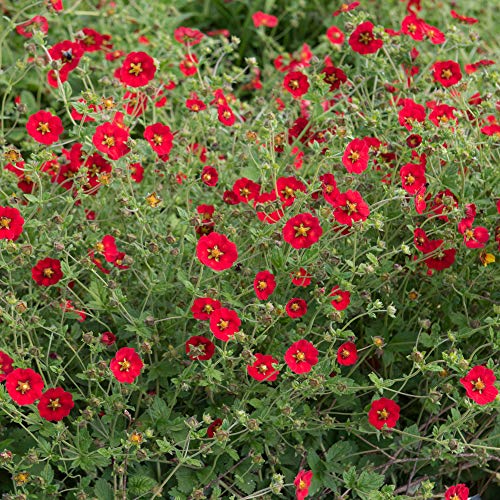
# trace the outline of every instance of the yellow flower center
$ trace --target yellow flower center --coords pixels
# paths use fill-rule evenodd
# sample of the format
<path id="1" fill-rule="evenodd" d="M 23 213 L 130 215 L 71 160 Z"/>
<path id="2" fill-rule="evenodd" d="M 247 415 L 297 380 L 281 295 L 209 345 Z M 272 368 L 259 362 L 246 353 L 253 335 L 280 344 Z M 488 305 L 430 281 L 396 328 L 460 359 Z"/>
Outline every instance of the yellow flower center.
<path id="1" fill-rule="evenodd" d="M 123 360 L 118 362 L 118 363 L 120 367 L 120 371 L 129 371 L 131 364 L 125 357 Z"/>
<path id="2" fill-rule="evenodd" d="M 348 158 L 353 162 L 359 161 L 360 155 L 357 151 L 353 151 L 349 154 Z"/>
<path id="3" fill-rule="evenodd" d="M 258 289 L 260 290 L 264 290 L 266 289 L 268 285 L 267 284 L 265 281 L 259 281 L 258 285 Z"/>
<path id="4" fill-rule="evenodd" d="M 56 409 L 61 407 L 62 406 L 58 398 L 54 399 L 50 399 L 49 402 L 49 403 L 47 406 L 53 410 L 57 410 Z"/>
<path id="5" fill-rule="evenodd" d="M 210 249 L 207 249 L 209 255 L 208 256 L 209 259 L 213 259 L 217 262 L 219 262 L 220 258 L 225 254 L 220 250 L 219 250 L 217 245 Z"/>
<path id="6" fill-rule="evenodd" d="M 53 269 L 49 268 L 45 268 L 43 271 L 43 275 L 46 277 L 51 278 L 54 273 Z"/>
<path id="7" fill-rule="evenodd" d="M 298 226 L 294 226 L 295 233 L 295 237 L 299 237 L 303 236 L 303 237 L 307 236 L 308 231 L 312 228 L 309 227 L 305 227 L 302 223 Z"/>
<path id="8" fill-rule="evenodd" d="M 47 122 L 40 122 L 38 125 L 36 130 L 38 131 L 43 135 L 50 132 L 50 128 Z"/>
<path id="9" fill-rule="evenodd" d="M 288 85 L 291 89 L 295 90 L 299 88 L 299 84 L 298 80 L 294 79 L 292 80 L 290 80 Z"/>
<path id="10" fill-rule="evenodd" d="M 349 357 L 350 355 L 350 351 L 346 350 L 348 349 L 343 349 L 341 353 L 341 357 L 345 359 Z"/>
<path id="11" fill-rule="evenodd" d="M 8 229 L 10 228 L 10 224 L 12 220 L 9 218 L 3 216 L 1 217 L 0 218 L 0 226 L 4 228 Z"/>
<path id="12" fill-rule="evenodd" d="M 365 45 L 367 45 L 373 41 L 373 35 L 369 32 L 365 32 L 361 34 L 359 38 L 359 42 Z"/>
<path id="13" fill-rule="evenodd" d="M 132 75 L 137 76 L 143 71 L 142 67 L 142 64 L 140 62 L 138 63 L 131 63 L 130 65 L 129 74 L 134 74 Z"/>
<path id="14" fill-rule="evenodd" d="M 410 185 L 411 185 L 415 182 L 415 178 L 412 174 L 408 174 L 405 179 L 407 184 Z"/>
<path id="15" fill-rule="evenodd" d="M 258 366 L 258 372 L 261 373 L 265 374 L 268 370 L 268 369 L 267 365 L 263 364 L 262 364 Z"/>
<path id="16" fill-rule="evenodd" d="M 482 392 L 485 388 L 486 387 L 485 383 L 480 379 L 482 378 L 478 378 L 476 381 L 472 381 L 473 387 L 474 385 L 474 390 L 482 394 Z"/>
<path id="17" fill-rule="evenodd" d="M 381 410 L 376 412 L 381 420 L 387 420 L 389 416 L 389 412 L 384 408 Z"/>
<path id="18" fill-rule="evenodd" d="M 441 73 L 441 78 L 446 79 L 450 79 L 452 76 L 452 71 L 449 69 L 443 69 Z"/>
<path id="19" fill-rule="evenodd" d="M 301 479 L 299 482 L 298 488 L 299 490 L 303 490 L 307 488 L 307 485 L 305 481 Z"/>
<path id="20" fill-rule="evenodd" d="M 115 145 L 115 140 L 112 136 L 104 135 L 104 138 L 102 142 L 102 145 L 104 145 L 108 147 L 114 147 Z"/>
<path id="21" fill-rule="evenodd" d="M 153 138 L 153 142 L 157 145 L 161 145 L 163 142 L 163 137 L 161 135 L 155 134 L 154 134 Z"/>
<path id="22" fill-rule="evenodd" d="M 24 395 L 27 392 L 31 390 L 31 387 L 28 381 L 18 381 L 18 385 L 16 388 L 16 390 L 20 392 Z"/>
<path id="23" fill-rule="evenodd" d="M 305 355 L 302 351 L 297 351 L 295 355 L 293 356 L 296 360 L 296 361 L 300 362 L 304 361 L 306 356 Z"/>
<path id="24" fill-rule="evenodd" d="M 287 186 L 287 188 L 286 186 L 282 192 L 285 198 L 287 198 L 287 199 L 294 196 L 294 190 L 291 188 Z"/>
<path id="25" fill-rule="evenodd" d="M 347 201 L 346 204 L 348 210 L 347 211 L 348 215 L 350 215 L 353 213 L 357 212 L 357 203 L 353 203 L 349 201 Z"/>
<path id="26" fill-rule="evenodd" d="M 217 325 L 220 330 L 222 331 L 228 328 L 229 324 L 229 321 L 221 319 Z"/>

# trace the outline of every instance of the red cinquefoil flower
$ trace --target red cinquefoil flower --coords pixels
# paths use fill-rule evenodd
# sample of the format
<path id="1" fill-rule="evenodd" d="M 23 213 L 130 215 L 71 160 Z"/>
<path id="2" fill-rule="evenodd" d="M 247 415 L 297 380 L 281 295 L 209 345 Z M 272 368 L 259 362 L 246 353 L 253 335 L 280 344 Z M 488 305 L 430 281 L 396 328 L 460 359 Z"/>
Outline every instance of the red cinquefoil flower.
<path id="1" fill-rule="evenodd" d="M 197 70 L 198 59 L 195 54 L 186 54 L 183 60 L 179 63 L 179 68 L 185 76 L 191 76 L 196 74 Z"/>
<path id="2" fill-rule="evenodd" d="M 278 363 L 278 360 L 274 358 L 270 355 L 266 355 L 259 353 L 255 354 L 256 359 L 252 365 L 247 366 L 247 373 L 253 378 L 258 381 L 265 381 L 270 382 L 275 381 L 279 373 L 279 371 L 274 368 L 273 365 Z"/>
<path id="3" fill-rule="evenodd" d="M 161 123 L 156 123 L 146 127 L 144 131 L 144 137 L 148 142 L 154 151 L 159 155 L 168 155 L 172 149 L 173 143 L 173 135 L 169 127 Z"/>
<path id="4" fill-rule="evenodd" d="M 142 360 L 135 350 L 134 348 L 124 347 L 117 351 L 116 355 L 111 361 L 109 366 L 113 374 L 118 381 L 122 383 L 132 383 L 140 374 L 144 365 Z"/>
<path id="5" fill-rule="evenodd" d="M 276 184 L 276 188 L 279 198 L 282 200 L 284 208 L 285 207 L 292 205 L 295 200 L 296 195 L 296 191 L 306 192 L 306 186 L 299 180 L 296 177 L 293 176 L 289 177 L 281 177 L 277 179 Z"/>
<path id="6" fill-rule="evenodd" d="M 127 55 L 119 71 L 119 78 L 121 82 L 128 86 L 135 88 L 145 86 L 154 78 L 156 71 L 156 67 L 153 58 L 144 52 L 132 52 Z"/>
<path id="7" fill-rule="evenodd" d="M 424 164 L 406 163 L 400 170 L 400 175 L 403 189 L 409 193 L 413 195 L 417 193 L 426 183 L 426 178 L 425 173 L 426 169 Z"/>
<path id="8" fill-rule="evenodd" d="M 332 306 L 338 311 L 341 311 L 347 308 L 350 303 L 350 292 L 342 290 L 337 286 L 333 287 L 329 296 L 334 298 L 331 302 Z"/>
<path id="9" fill-rule="evenodd" d="M 350 366 L 356 363 L 358 357 L 357 352 L 356 345 L 352 342 L 345 342 L 338 348 L 337 355 L 337 362 L 341 365 L 346 366 Z"/>
<path id="10" fill-rule="evenodd" d="M 313 475 L 312 471 L 301 470 L 297 475 L 294 481 L 294 485 L 296 489 L 296 500 L 302 500 L 308 496 L 310 486 Z"/>
<path id="11" fill-rule="evenodd" d="M 452 486 L 445 491 L 445 500 L 468 500 L 469 496 L 469 488 L 464 484 L 459 484 Z"/>
<path id="12" fill-rule="evenodd" d="M 307 93 L 309 88 L 309 84 L 307 76 L 303 73 L 298 71 L 290 71 L 285 77 L 283 82 L 283 86 L 287 91 L 291 93 L 294 98 L 298 98 Z"/>
<path id="13" fill-rule="evenodd" d="M 60 387 L 49 389 L 44 393 L 43 393 L 37 406 L 40 416 L 46 420 L 51 421 L 59 421 L 69 415 L 74 405 L 72 394 L 64 390 Z"/>
<path id="14" fill-rule="evenodd" d="M 0 351 L 0 382 L 3 382 L 6 378 L 7 375 L 11 372 L 12 372 L 13 368 L 12 369 L 13 360 L 9 355 L 2 351 Z"/>
<path id="15" fill-rule="evenodd" d="M 297 271 L 291 274 L 292 282 L 295 286 L 297 286 L 306 287 L 310 285 L 312 276 L 303 268 L 302 267 Z"/>
<path id="16" fill-rule="evenodd" d="M 217 170 L 213 167 L 208 165 L 203 167 L 201 174 L 201 181 L 208 186 L 213 187 L 217 185 L 218 179 L 218 174 Z"/>
<path id="17" fill-rule="evenodd" d="M 270 271 L 265 270 L 257 273 L 255 277 L 253 285 L 256 295 L 259 300 L 267 300 L 274 291 L 276 287 L 276 281 L 274 276 Z"/>
<path id="18" fill-rule="evenodd" d="M 126 143 L 129 137 L 129 132 L 115 123 L 109 122 L 105 122 L 105 123 L 97 127 L 92 139 L 93 143 L 97 150 L 106 154 L 111 160 L 116 160 L 127 154 L 130 150 Z"/>
<path id="19" fill-rule="evenodd" d="M 433 107 L 432 111 L 429 116 L 429 120 L 437 126 L 439 127 L 443 124 L 445 124 L 451 120 L 455 120 L 456 122 L 456 117 L 454 115 L 454 111 L 456 111 L 456 108 L 449 106 L 445 104 L 438 104 Z"/>
<path id="20" fill-rule="evenodd" d="M 439 61 L 434 63 L 433 67 L 433 76 L 435 81 L 442 84 L 443 86 L 448 87 L 453 85 L 457 83 L 462 79 L 462 75 L 460 65 L 456 62 L 452 60 L 446 61 Z"/>
<path id="21" fill-rule="evenodd" d="M 294 319 L 299 318 L 303 316 L 307 313 L 307 303 L 304 299 L 298 298 L 293 298 L 288 301 L 285 307 L 287 313 L 289 317 Z"/>
<path id="22" fill-rule="evenodd" d="M 6 239 L 14 241 L 19 237 L 23 230 L 24 220 L 17 208 L 7 207 L 0 207 L 0 239 Z"/>
<path id="23" fill-rule="evenodd" d="M 480 365 L 474 367 L 468 372 L 466 376 L 459 380 L 464 387 L 468 396 L 479 405 L 485 405 L 495 400 L 498 394 L 498 390 L 495 386 L 496 377 L 493 370 L 487 368 L 484 366 Z"/>
<path id="24" fill-rule="evenodd" d="M 488 229 L 482 226 L 478 226 L 472 229 L 472 220 L 465 220 L 459 226 L 459 231 L 464 237 L 464 242 L 467 248 L 483 248 L 486 244 L 489 239 L 489 234 Z"/>
<path id="25" fill-rule="evenodd" d="M 403 104 L 403 108 L 399 112 L 398 117 L 399 123 L 410 131 L 413 129 L 412 124 L 415 122 L 419 122 L 421 123 L 425 121 L 426 115 L 425 107 L 415 102 L 411 99 L 404 99 L 400 101 L 400 104 Z"/>
<path id="26" fill-rule="evenodd" d="M 6 378 L 6 390 L 14 401 L 19 405 L 25 405 L 32 404 L 41 397 L 44 384 L 42 377 L 32 369 L 28 368 L 27 369 L 17 368 L 9 373 Z"/>
<path id="27" fill-rule="evenodd" d="M 342 158 L 342 161 L 348 172 L 358 174 L 362 173 L 367 168 L 369 159 L 369 148 L 367 142 L 362 139 L 354 138 L 347 146 Z"/>
<path id="28" fill-rule="evenodd" d="M 261 187 L 259 184 L 249 179 L 244 177 L 239 179 L 234 183 L 233 187 L 233 191 L 237 197 L 240 202 L 247 203 L 251 200 L 255 199 L 259 195 Z"/>
<path id="29" fill-rule="evenodd" d="M 235 124 L 236 118 L 231 108 L 228 104 L 224 104 L 217 107 L 218 116 L 218 120 L 224 125 L 227 126 L 231 126 Z"/>
<path id="30" fill-rule="evenodd" d="M 383 41 L 374 37 L 373 30 L 374 26 L 370 21 L 365 21 L 358 26 L 351 35 L 349 39 L 349 44 L 354 51 L 363 55 L 377 52 L 383 45 Z"/>
<path id="31" fill-rule="evenodd" d="M 369 423 L 379 430 L 385 425 L 389 428 L 394 428 L 400 416 L 400 406 L 392 400 L 385 398 L 381 398 L 372 402 L 368 415 Z"/>
<path id="32" fill-rule="evenodd" d="M 312 367 L 318 363 L 318 351 L 311 342 L 304 339 L 301 339 L 293 344 L 286 352 L 284 358 L 286 363 L 293 372 L 299 374 L 311 372 Z"/>
<path id="33" fill-rule="evenodd" d="M 217 431 L 221 426 L 223 424 L 223 420 L 219 418 L 217 418 L 211 423 L 207 429 L 207 437 L 212 438 L 214 437 Z"/>
<path id="34" fill-rule="evenodd" d="M 323 231 L 318 219 L 310 213 L 301 213 L 288 220 L 283 228 L 282 232 L 284 240 L 296 249 L 308 248 L 318 241 L 322 235 Z"/>
<path id="35" fill-rule="evenodd" d="M 60 118 L 47 111 L 41 110 L 30 116 L 27 122 L 26 127 L 28 134 L 38 142 L 46 145 L 50 145 L 59 140 L 59 137 L 62 133 L 64 129 Z"/>
<path id="36" fill-rule="evenodd" d="M 353 222 L 363 221 L 367 219 L 370 213 L 369 207 L 358 191 L 349 190 L 344 193 L 339 193 L 333 204 L 334 208 L 334 212 L 333 214 L 336 220 L 341 224 L 352 226 Z"/>
<path id="37" fill-rule="evenodd" d="M 449 268 L 454 263 L 456 254 L 456 249 L 452 248 L 448 249 L 443 249 L 443 240 L 433 240 L 430 242 L 431 246 L 430 251 L 430 256 L 425 259 L 424 262 L 429 269 L 438 270 L 443 270 Z"/>
<path id="38" fill-rule="evenodd" d="M 220 308 L 221 304 L 218 300 L 207 297 L 195 299 L 192 308 L 191 306 L 191 311 L 195 319 L 204 321 L 209 320 L 211 315 L 215 310 Z"/>
<path id="39" fill-rule="evenodd" d="M 232 242 L 224 235 L 216 232 L 213 232 L 208 235 L 202 236 L 198 242 L 196 250 L 197 256 L 201 263 L 218 272 L 225 270 L 231 267 L 237 259 L 238 253 L 236 245 Z"/>
<path id="40" fill-rule="evenodd" d="M 204 34 L 198 30 L 187 27 L 182 26 L 175 29 L 174 33 L 174 37 L 176 41 L 186 46 L 192 46 L 197 44 L 201 42 L 201 40 L 204 36 Z"/>
<path id="41" fill-rule="evenodd" d="M 320 72 L 325 75 L 323 80 L 330 85 L 329 91 L 332 92 L 339 89 L 340 85 L 347 81 L 347 76 L 343 70 L 334 66 L 334 65 L 329 64 Z"/>
<path id="42" fill-rule="evenodd" d="M 37 284 L 44 286 L 49 286 L 57 283 L 63 276 L 61 269 L 61 262 L 57 259 L 53 259 L 48 257 L 44 259 L 39 261 L 32 269 L 32 277 Z"/>
<path id="43" fill-rule="evenodd" d="M 329 204 L 333 205 L 339 193 L 334 175 L 334 174 L 330 173 L 326 173 L 319 178 L 322 183 L 322 193 L 325 200 Z"/>
<path id="44" fill-rule="evenodd" d="M 48 34 L 48 24 L 47 19 L 43 16 L 37 15 L 29 20 L 16 26 L 17 33 L 27 38 L 32 38 L 34 31 L 39 30 L 44 34 Z"/>
<path id="45" fill-rule="evenodd" d="M 215 351 L 215 344 L 207 338 L 203 336 L 192 336 L 187 340 L 185 345 L 186 353 L 191 360 L 198 360 L 202 361 L 211 359 Z"/>
<path id="46" fill-rule="evenodd" d="M 109 346 L 113 345 L 116 341 L 116 335 L 109 331 L 106 331 L 101 334 L 100 341 L 103 345 Z"/>
<path id="47" fill-rule="evenodd" d="M 215 310 L 210 316 L 210 329 L 214 336 L 220 340 L 227 342 L 231 336 L 232 336 L 238 331 L 241 324 L 241 321 L 235 311 L 230 309 L 221 307 L 221 308 Z"/>
<path id="48" fill-rule="evenodd" d="M 272 15 L 265 13 L 261 11 L 256 11 L 252 16 L 252 20 L 255 27 L 263 26 L 272 28 L 277 26 L 278 22 L 278 18 Z"/>
<path id="49" fill-rule="evenodd" d="M 327 29 L 326 34 L 327 37 L 330 42 L 335 45 L 342 45 L 344 41 L 345 37 L 344 33 L 337 27 L 336 26 L 332 26 Z"/>

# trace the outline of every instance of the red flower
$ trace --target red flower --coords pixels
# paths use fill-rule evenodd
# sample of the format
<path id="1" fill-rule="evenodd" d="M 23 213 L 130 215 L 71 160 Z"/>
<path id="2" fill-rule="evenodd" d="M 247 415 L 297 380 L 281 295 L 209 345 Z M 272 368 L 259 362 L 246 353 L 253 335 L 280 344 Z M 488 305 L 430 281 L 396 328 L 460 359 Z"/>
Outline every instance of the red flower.
<path id="1" fill-rule="evenodd" d="M 429 120 L 437 126 L 439 127 L 441 124 L 445 124 L 451 120 L 455 120 L 456 122 L 456 117 L 454 115 L 454 111 L 456 111 L 456 108 L 449 106 L 445 104 L 440 104 L 435 106 L 429 116 Z"/>
<path id="2" fill-rule="evenodd" d="M 327 29 L 326 34 L 327 37 L 332 44 L 337 45 L 342 45 L 344 41 L 345 37 L 343 32 L 337 27 L 336 26 L 332 26 Z"/>
<path id="3" fill-rule="evenodd" d="M 255 354 L 256 359 L 253 364 L 247 367 L 247 372 L 251 377 L 260 382 L 265 381 L 270 382 L 275 381 L 279 373 L 279 371 L 274 368 L 273 365 L 278 363 L 278 360 L 274 358 L 270 355 L 266 355 L 259 353 Z"/>
<path id="4" fill-rule="evenodd" d="M 398 117 L 399 123 L 410 131 L 412 130 L 412 125 L 415 121 L 421 123 L 425 121 L 426 116 L 426 112 L 424 106 L 416 103 L 411 99 L 404 99 L 401 103 L 403 104 L 403 108 L 399 112 Z"/>
<path id="5" fill-rule="evenodd" d="M 286 363 L 293 372 L 299 374 L 311 372 L 312 367 L 318 363 L 318 351 L 311 342 L 303 339 L 294 343 L 286 352 L 284 358 Z"/>
<path id="6" fill-rule="evenodd" d="M 204 166 L 202 170 L 201 177 L 202 181 L 208 186 L 212 187 L 216 186 L 216 185 L 218 181 L 218 173 L 217 171 L 214 167 L 210 166 Z"/>
<path id="7" fill-rule="evenodd" d="M 34 31 L 39 30 L 44 34 L 48 34 L 48 24 L 47 19 L 43 16 L 37 15 L 29 20 L 15 27 L 18 34 L 23 36 L 27 38 L 32 38 Z"/>
<path id="8" fill-rule="evenodd" d="M 61 269 L 61 264 L 59 260 L 46 257 L 45 259 L 38 261 L 36 265 L 32 269 L 32 277 L 37 284 L 44 286 L 49 286 L 57 283 L 63 276 Z"/>
<path id="9" fill-rule="evenodd" d="M 438 192 L 434 198 L 431 206 L 431 210 L 437 215 L 439 219 L 449 223 L 449 219 L 447 215 L 454 207 L 458 207 L 458 201 L 456 196 L 449 189 L 445 189 L 445 190 Z"/>
<path id="10" fill-rule="evenodd" d="M 62 0 L 48 0 L 50 3 L 50 7 L 54 9 L 56 11 L 63 11 L 63 4 Z"/>
<path id="11" fill-rule="evenodd" d="M 401 25 L 401 31 L 405 34 L 410 36 L 414 40 L 418 41 L 422 41 L 425 33 L 424 28 L 424 24 L 422 20 L 418 18 L 415 14 L 410 14 L 403 19 Z"/>
<path id="12" fill-rule="evenodd" d="M 221 123 L 226 126 L 232 126 L 235 122 L 235 116 L 232 110 L 229 105 L 225 104 L 218 106 L 217 110 L 218 112 L 218 118 Z"/>
<path id="13" fill-rule="evenodd" d="M 14 241 L 20 236 L 23 231 L 23 226 L 25 221 L 17 208 L 5 207 L 0 207 L 0 239 L 6 239 Z"/>
<path id="14" fill-rule="evenodd" d="M 47 49 L 52 60 L 61 62 L 62 66 L 59 70 L 50 70 L 47 75 L 48 83 L 53 87 L 58 88 L 58 76 L 61 83 L 67 81 L 69 73 L 78 66 L 80 60 L 84 53 L 83 49 L 79 43 L 68 40 L 64 40 Z"/>
<path id="15" fill-rule="evenodd" d="M 144 113 L 147 108 L 147 95 L 142 92 L 133 92 L 127 91 L 124 95 L 123 99 L 125 102 L 123 108 L 127 114 L 136 117 L 140 116 Z"/>
<path id="16" fill-rule="evenodd" d="M 493 370 L 487 368 L 484 366 L 480 365 L 474 367 L 468 372 L 466 376 L 459 380 L 464 387 L 468 396 L 479 405 L 485 405 L 495 400 L 499 390 L 494 386 L 496 379 Z"/>
<path id="17" fill-rule="evenodd" d="M 379 430 L 385 425 L 389 428 L 394 428 L 400 416 L 400 408 L 398 404 L 392 400 L 386 398 L 382 398 L 372 402 L 368 415 L 369 423 Z"/>
<path id="18" fill-rule="evenodd" d="M 464 242 L 467 248 L 483 248 L 489 239 L 489 234 L 488 230 L 484 227 L 480 226 L 473 228 L 472 227 L 473 220 L 467 219 L 462 221 L 462 224 L 459 225 L 459 231 L 464 237 Z"/>
<path id="19" fill-rule="evenodd" d="M 275 278 L 273 274 L 266 270 L 257 273 L 254 280 L 253 285 L 256 295 L 259 300 L 267 300 L 274 291 L 276 287 L 276 283 Z"/>
<path id="20" fill-rule="evenodd" d="M 318 219 L 310 213 L 301 213 L 288 220 L 283 228 L 282 232 L 284 240 L 296 249 L 308 248 L 318 241 L 322 235 L 323 231 Z"/>
<path id="21" fill-rule="evenodd" d="M 232 336 L 238 331 L 241 324 L 241 321 L 235 311 L 230 309 L 221 307 L 215 310 L 210 316 L 210 329 L 214 336 L 220 340 L 227 342 L 231 336 Z"/>
<path id="22" fill-rule="evenodd" d="M 130 52 L 123 62 L 122 66 L 119 70 L 119 78 L 121 82 L 128 86 L 135 88 L 145 86 L 154 78 L 156 71 L 156 67 L 153 58 L 144 52 Z"/>
<path id="23" fill-rule="evenodd" d="M 116 355 L 111 361 L 109 366 L 115 377 L 120 383 L 132 383 L 140 374 L 144 365 L 140 357 L 137 353 L 134 348 L 124 347 L 117 351 Z"/>
<path id="24" fill-rule="evenodd" d="M 179 63 L 179 68 L 185 76 L 191 76 L 196 74 L 197 70 L 198 59 L 195 54 L 186 54 L 183 60 Z"/>
<path id="25" fill-rule="evenodd" d="M 136 163 L 129 164 L 129 169 L 131 173 L 130 175 L 133 181 L 137 183 L 138 183 L 142 182 L 144 174 L 144 169 L 140 163 L 136 162 Z"/>
<path id="26" fill-rule="evenodd" d="M 284 207 L 292 205 L 295 199 L 296 191 L 306 192 L 306 186 L 300 181 L 296 177 L 290 176 L 292 177 L 281 177 L 277 179 L 276 184 L 276 189 L 278 194 L 280 198 L 283 202 Z"/>
<path id="27" fill-rule="evenodd" d="M 267 14 L 261 11 L 257 11 L 252 15 L 252 19 L 255 27 L 263 26 L 272 28 L 277 26 L 278 22 L 278 18 L 272 15 Z"/>
<path id="28" fill-rule="evenodd" d="M 219 418 L 217 418 L 212 424 L 211 423 L 207 429 L 207 435 L 209 438 L 213 438 L 218 429 L 220 428 L 223 422 L 223 420 Z"/>
<path id="29" fill-rule="evenodd" d="M 309 88 L 309 84 L 307 76 L 301 72 L 297 71 L 291 71 L 284 77 L 283 85 L 286 90 L 291 93 L 294 98 L 298 98 L 307 93 Z"/>
<path id="30" fill-rule="evenodd" d="M 320 72 L 325 75 L 324 81 L 330 85 L 329 91 L 332 92 L 339 89 L 340 85 L 347 81 L 347 77 L 343 70 L 332 65 L 328 65 Z"/>
<path id="31" fill-rule="evenodd" d="M 202 236 L 198 242 L 196 250 L 197 256 L 201 263 L 218 272 L 225 270 L 231 267 L 237 259 L 238 253 L 236 245 L 232 242 L 224 235 L 213 231 L 211 234 Z"/>
<path id="32" fill-rule="evenodd" d="M 259 195 L 261 186 L 257 183 L 249 179 L 244 177 L 239 179 L 234 183 L 233 188 L 233 192 L 237 195 L 239 202 L 247 203 L 251 200 L 255 199 Z"/>
<path id="33" fill-rule="evenodd" d="M 295 478 L 294 483 L 296 490 L 296 500 L 302 500 L 308 495 L 311 482 L 313 476 L 313 472 L 309 471 L 301 470 Z"/>
<path id="34" fill-rule="evenodd" d="M 443 240 L 434 240 L 430 242 L 431 244 L 430 256 L 425 259 L 424 262 L 429 269 L 438 270 L 443 270 L 448 268 L 454 263 L 456 254 L 456 249 L 453 248 L 449 249 L 442 249 L 443 244 Z"/>
<path id="35" fill-rule="evenodd" d="M 353 222 L 363 221 L 367 219 L 370 213 L 369 207 L 363 199 L 361 195 L 358 191 L 349 190 L 344 193 L 339 193 L 333 205 L 334 207 L 334 218 L 341 224 L 352 226 Z"/>
<path id="36" fill-rule="evenodd" d="M 187 27 L 182 26 L 174 30 L 174 36 L 175 40 L 182 44 L 186 46 L 192 46 L 200 43 L 202 38 L 203 38 L 204 34 L 198 30 Z"/>
<path id="37" fill-rule="evenodd" d="M 50 421 L 59 421 L 69 415 L 74 405 L 72 394 L 63 390 L 62 388 L 58 387 L 49 389 L 41 396 L 37 407 L 41 418 Z"/>
<path id="38" fill-rule="evenodd" d="M 452 17 L 461 21 L 468 24 L 474 24 L 478 22 L 478 19 L 472 17 L 468 17 L 460 14 L 453 10 L 451 10 L 450 13 Z"/>
<path id="39" fill-rule="evenodd" d="M 85 52 L 94 52 L 102 49 L 106 41 L 105 36 L 91 28 L 84 27 L 79 34 L 79 43 L 82 48 Z"/>
<path id="40" fill-rule="evenodd" d="M 349 44 L 354 51 L 363 55 L 377 52 L 383 45 L 383 41 L 374 37 L 373 30 L 374 26 L 370 21 L 365 21 L 358 26 L 351 35 L 349 39 Z"/>
<path id="41" fill-rule="evenodd" d="M 369 159 L 369 147 L 365 140 L 356 138 L 347 145 L 347 146 L 343 156 L 342 161 L 348 172 L 358 174 L 362 173 L 367 168 Z"/>
<path id="42" fill-rule="evenodd" d="M 63 133 L 63 127 L 61 119 L 47 111 L 40 110 L 30 116 L 27 122 L 26 127 L 28 134 L 38 142 L 46 145 L 50 145 L 59 140 L 59 136 Z"/>
<path id="43" fill-rule="evenodd" d="M 353 342 L 345 342 L 338 348 L 337 355 L 337 362 L 341 365 L 346 366 L 350 366 L 356 363 L 358 358 L 356 346 Z"/>
<path id="44" fill-rule="evenodd" d="M 190 98 L 192 99 L 187 99 L 185 103 L 187 108 L 191 111 L 195 112 L 199 112 L 205 110 L 207 106 L 205 104 L 203 101 L 197 98 Z"/>
<path id="45" fill-rule="evenodd" d="M 452 486 L 445 491 L 445 500 L 468 500 L 469 496 L 469 488 L 464 484 L 459 484 Z"/>
<path id="46" fill-rule="evenodd" d="M 105 345 L 109 346 L 113 345 L 116 341 L 116 335 L 109 331 L 106 331 L 101 334 L 100 342 Z"/>
<path id="47" fill-rule="evenodd" d="M 287 313 L 289 317 L 294 319 L 299 318 L 303 316 L 307 313 L 307 303 L 305 300 L 298 298 L 293 298 L 288 301 L 285 308 Z"/>
<path id="48" fill-rule="evenodd" d="M 0 382 L 3 382 L 6 378 L 9 373 L 12 372 L 13 368 L 12 369 L 13 360 L 9 355 L 2 351 L 0 351 Z"/>
<path id="49" fill-rule="evenodd" d="M 291 275 L 292 281 L 293 284 L 297 286 L 306 287 L 311 283 L 311 277 L 304 268 L 301 267 L 300 269 Z"/>
<path id="50" fill-rule="evenodd" d="M 17 368 L 9 373 L 6 378 L 6 390 L 14 401 L 19 405 L 28 405 L 33 403 L 41 397 L 44 384 L 42 377 L 32 369 L 26 368 L 28 369 Z"/>
<path id="51" fill-rule="evenodd" d="M 221 304 L 218 300 L 207 297 L 203 298 L 199 298 L 195 299 L 191 308 L 191 311 L 195 319 L 204 321 L 205 320 L 209 320 L 211 315 L 215 310 L 220 308 Z"/>
<path id="52" fill-rule="evenodd" d="M 127 130 L 112 122 L 105 122 L 105 123 L 97 127 L 92 139 L 93 143 L 97 150 L 106 154 L 111 160 L 116 160 L 127 154 L 130 150 L 126 143 L 129 138 L 129 134 Z"/>
<path id="53" fill-rule="evenodd" d="M 360 5 L 360 2 L 356 1 L 349 3 L 342 3 L 341 8 L 335 11 L 331 14 L 335 17 L 343 13 L 350 11 L 354 9 Z"/>
<path id="54" fill-rule="evenodd" d="M 187 340 L 185 345 L 186 353 L 191 360 L 207 360 L 211 359 L 215 351 L 215 345 L 210 340 L 203 336 L 192 336 Z"/>
<path id="55" fill-rule="evenodd" d="M 433 76 L 435 81 L 442 84 L 443 86 L 448 87 L 453 85 L 457 83 L 462 79 L 462 75 L 461 71 L 460 66 L 457 62 L 450 60 L 446 61 L 439 61 L 434 63 L 433 67 Z"/>
<path id="56" fill-rule="evenodd" d="M 326 173 L 328 174 L 324 174 L 319 178 L 322 183 L 322 190 L 323 196 L 326 202 L 333 205 L 339 193 L 334 175 L 334 174 L 330 173 Z"/>
<path id="57" fill-rule="evenodd" d="M 425 165 L 421 164 L 407 163 L 400 170 L 400 175 L 403 189 L 410 194 L 416 194 L 426 183 L 425 169 Z"/>
<path id="58" fill-rule="evenodd" d="M 159 155 L 168 155 L 172 149 L 173 143 L 173 135 L 169 127 L 160 123 L 155 123 L 155 124 L 147 126 L 144 131 L 144 137 L 148 142 L 154 151 Z"/>
<path id="59" fill-rule="evenodd" d="M 332 306 L 338 311 L 341 311 L 347 308 L 350 303 L 350 292 L 341 290 L 338 286 L 333 287 L 329 296 L 335 298 L 331 302 Z"/>

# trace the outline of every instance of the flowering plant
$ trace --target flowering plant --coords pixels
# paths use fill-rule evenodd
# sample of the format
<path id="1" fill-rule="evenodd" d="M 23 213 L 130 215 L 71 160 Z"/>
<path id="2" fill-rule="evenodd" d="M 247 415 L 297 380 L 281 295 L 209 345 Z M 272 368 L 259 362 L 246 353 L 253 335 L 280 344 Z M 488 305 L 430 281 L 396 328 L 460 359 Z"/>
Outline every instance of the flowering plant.
<path id="1" fill-rule="evenodd" d="M 324 2 L 205 2 L 200 10 L 194 1 L 0 1 L 0 87 L 1 194 L 0 207 L 0 492 L 7 498 L 174 498 L 179 499 L 326 498 L 380 500 L 407 497 L 461 499 L 479 493 L 486 499 L 498 498 L 499 429 L 498 366 L 500 311 L 498 256 L 500 248 L 499 125 L 491 6 L 470 1 L 437 9 L 433 0 L 337 3 L 326 7 Z"/>

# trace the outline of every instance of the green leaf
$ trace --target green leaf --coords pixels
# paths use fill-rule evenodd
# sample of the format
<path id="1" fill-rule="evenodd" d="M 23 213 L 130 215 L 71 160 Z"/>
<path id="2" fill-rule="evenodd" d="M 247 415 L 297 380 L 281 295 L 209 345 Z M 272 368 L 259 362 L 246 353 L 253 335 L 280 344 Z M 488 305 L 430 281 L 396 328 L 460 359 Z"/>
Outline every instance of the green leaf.
<path id="1" fill-rule="evenodd" d="M 110 484 L 106 481 L 101 478 L 96 481 L 93 492 L 95 496 L 97 496 L 97 500 L 114 500 L 114 496 L 113 489 Z"/>
<path id="2" fill-rule="evenodd" d="M 151 491 L 158 483 L 152 478 L 148 476 L 142 475 L 131 475 L 128 480 L 128 489 L 131 494 L 137 496 L 145 495 Z"/>

